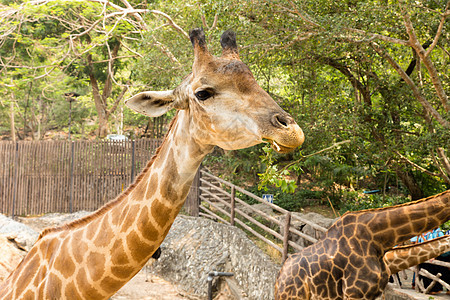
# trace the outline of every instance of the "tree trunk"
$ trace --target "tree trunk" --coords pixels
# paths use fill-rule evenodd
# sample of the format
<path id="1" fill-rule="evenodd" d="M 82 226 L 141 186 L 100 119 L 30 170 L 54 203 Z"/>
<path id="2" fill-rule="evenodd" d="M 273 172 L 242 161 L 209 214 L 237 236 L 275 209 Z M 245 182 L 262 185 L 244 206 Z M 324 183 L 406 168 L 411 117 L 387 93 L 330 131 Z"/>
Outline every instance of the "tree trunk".
<path id="1" fill-rule="evenodd" d="M 108 124 L 108 119 L 104 117 L 104 115 L 103 114 L 99 114 L 98 125 L 99 123 L 98 132 L 98 137 L 103 138 L 104 138 L 108 135 L 109 131 Z M 100 116 L 103 115 L 103 117 Z"/>
<path id="2" fill-rule="evenodd" d="M 450 184 L 450 163 L 449 159 L 445 153 L 445 152 L 444 148 L 440 147 L 438 147 L 437 150 L 437 154 L 443 167 L 441 171 L 442 172 L 442 176 L 447 184 Z"/>
<path id="3" fill-rule="evenodd" d="M 100 89 L 96 78 L 94 72 L 92 58 L 91 54 L 87 55 L 87 59 L 89 70 L 89 76 L 92 89 L 95 106 L 98 114 L 98 123 L 99 127 L 97 133 L 99 138 L 105 138 L 109 132 L 108 120 L 110 116 L 116 109 L 119 103 L 123 97 L 128 87 L 127 85 L 123 88 L 121 93 L 118 97 L 110 110 L 108 110 L 107 103 L 107 99 L 111 96 L 112 92 L 112 85 L 113 81 L 112 79 L 113 73 L 114 58 L 116 57 L 120 47 L 120 43 L 117 43 L 113 49 L 111 56 L 112 60 L 108 68 L 108 74 L 104 84 L 102 93 L 100 93 Z"/>
<path id="4" fill-rule="evenodd" d="M 416 181 L 410 172 L 408 171 L 403 170 L 401 166 L 397 166 L 396 173 L 399 178 L 409 191 L 412 198 L 412 200 L 417 200 L 423 198 L 423 193 Z"/>
<path id="5" fill-rule="evenodd" d="M 95 77 L 93 67 L 92 58 L 90 54 L 87 57 L 89 65 L 89 75 L 94 101 L 98 116 L 98 124 L 99 126 L 97 134 L 99 138 L 105 138 L 108 133 L 108 122 L 106 110 L 106 102 L 100 93 L 100 92 L 97 80 Z"/>

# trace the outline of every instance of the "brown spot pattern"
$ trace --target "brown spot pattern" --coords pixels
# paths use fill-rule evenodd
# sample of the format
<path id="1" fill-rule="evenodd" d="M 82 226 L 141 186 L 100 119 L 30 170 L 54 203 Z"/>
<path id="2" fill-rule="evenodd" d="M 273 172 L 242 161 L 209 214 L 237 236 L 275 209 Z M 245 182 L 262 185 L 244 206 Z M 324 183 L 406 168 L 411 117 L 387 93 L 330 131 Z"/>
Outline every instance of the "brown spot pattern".
<path id="1" fill-rule="evenodd" d="M 155 241 L 157 240 L 160 233 L 150 222 L 149 215 L 149 211 L 147 207 L 144 207 L 141 212 L 138 221 L 137 227 L 139 231 L 142 234 L 144 238 L 150 241 Z"/>
<path id="2" fill-rule="evenodd" d="M 154 199 L 151 205 L 151 214 L 153 218 L 156 222 L 161 229 L 165 226 L 169 219 L 171 214 L 172 209 L 168 207 L 158 199 Z"/>
<path id="3" fill-rule="evenodd" d="M 123 245 L 123 241 L 121 239 L 117 240 L 116 240 L 112 247 L 110 252 L 111 258 L 111 262 L 115 265 L 125 265 L 129 263 L 130 262 L 126 253 Z"/>
<path id="4" fill-rule="evenodd" d="M 67 277 L 69 277 L 73 275 L 75 271 L 76 266 L 72 259 L 67 255 L 57 255 L 55 259 L 53 267 Z"/>
<path id="5" fill-rule="evenodd" d="M 74 282 L 72 281 L 68 283 L 65 288 L 65 297 L 68 299 L 80 299 L 82 298 L 77 289 Z"/>
<path id="6" fill-rule="evenodd" d="M 109 276 L 106 276 L 101 282 L 101 286 L 104 291 L 108 294 L 110 294 L 114 292 L 120 287 L 123 285 L 123 281 L 115 279 Z"/>
<path id="7" fill-rule="evenodd" d="M 81 294 L 82 298 L 87 299 L 102 299 L 103 297 L 91 283 L 88 279 L 86 273 L 85 269 L 80 269 L 76 277 L 76 285 L 80 291 L 82 295 Z"/>
<path id="8" fill-rule="evenodd" d="M 158 188 L 158 175 L 156 172 L 151 175 L 149 183 L 145 197 L 146 200 L 150 199 L 155 193 Z"/>
<path id="9" fill-rule="evenodd" d="M 127 237 L 127 244 L 129 252 L 131 252 L 133 259 L 137 262 L 141 262 L 144 260 L 148 259 L 155 250 L 156 245 L 154 244 L 149 244 L 141 240 L 141 239 L 138 234 L 134 231 L 132 231 Z"/>
<path id="10" fill-rule="evenodd" d="M 112 266 L 111 269 L 112 275 L 120 279 L 128 279 L 135 269 L 134 267 L 128 266 Z"/>
<path id="11" fill-rule="evenodd" d="M 61 299 L 62 282 L 61 279 L 52 273 L 49 276 L 48 282 L 46 286 L 46 299 Z"/>
<path id="12" fill-rule="evenodd" d="M 113 239 L 114 237 L 114 231 L 112 231 L 106 215 L 105 215 L 102 220 L 100 228 L 98 229 L 98 233 L 94 241 L 94 245 L 98 247 L 105 247 L 109 245 Z"/>
<path id="13" fill-rule="evenodd" d="M 77 241 L 82 241 L 83 237 L 83 232 L 82 230 L 78 230 L 73 234 L 72 241 L 74 241 L 71 245 L 72 247 L 72 253 L 76 261 L 75 263 L 81 264 L 83 262 L 84 256 L 88 250 L 88 246 L 84 243 L 80 243 L 74 242 Z"/>
<path id="14" fill-rule="evenodd" d="M 90 266 L 95 266 L 95 268 L 88 268 L 89 275 L 91 279 L 95 282 L 101 279 L 105 271 L 105 258 L 104 254 L 95 252 L 91 252 L 87 257 L 87 265 Z"/>
<path id="15" fill-rule="evenodd" d="M 164 169 L 165 175 L 161 182 L 160 191 L 163 198 L 168 201 L 174 201 L 178 200 L 178 193 L 173 183 L 179 181 L 179 176 L 177 167 L 176 162 L 174 158 L 174 153 L 173 149 L 170 149 L 166 162 Z"/>
<path id="16" fill-rule="evenodd" d="M 34 277 L 40 264 L 40 260 L 39 256 L 36 254 L 28 260 L 25 265 L 20 275 L 16 281 L 18 283 L 17 286 L 16 295 L 21 295 L 25 290 L 27 288 L 31 281 Z"/>

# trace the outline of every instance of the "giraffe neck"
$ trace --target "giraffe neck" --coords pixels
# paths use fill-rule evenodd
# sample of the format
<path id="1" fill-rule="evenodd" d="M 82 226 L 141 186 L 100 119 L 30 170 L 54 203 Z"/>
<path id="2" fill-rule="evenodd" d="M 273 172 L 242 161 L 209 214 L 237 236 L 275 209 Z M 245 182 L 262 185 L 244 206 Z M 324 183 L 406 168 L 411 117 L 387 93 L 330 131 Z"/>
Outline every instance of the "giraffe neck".
<path id="1" fill-rule="evenodd" d="M 384 252 L 422 233 L 436 228 L 450 219 L 450 189 L 440 194 L 412 202 L 395 206 L 377 209 L 370 209 L 357 212 L 350 212 L 342 217 L 347 219 L 342 222 L 360 224 L 364 226 L 373 239 L 380 247 L 383 252 Z"/>
<path id="2" fill-rule="evenodd" d="M 424 262 L 428 260 L 436 257 L 450 250 L 450 236 L 446 235 L 435 239 L 418 244 L 394 248 L 385 253 L 383 259 L 388 267 L 390 274 L 395 274 L 401 271 Z"/>
<path id="3" fill-rule="evenodd" d="M 164 240 L 187 195 L 196 172 L 204 156 L 212 150 L 213 146 L 203 146 L 196 143 L 189 131 L 190 125 L 189 110 L 178 113 L 171 125 L 168 133 L 156 155 L 139 176 L 135 183 L 114 201 L 88 217 L 61 227 L 45 231 L 21 263 L 0 288 L 0 300 L 5 297 L 20 298 L 24 296 L 39 299 L 45 298 L 58 299 L 84 298 L 107 299 L 118 290 L 139 271 Z"/>

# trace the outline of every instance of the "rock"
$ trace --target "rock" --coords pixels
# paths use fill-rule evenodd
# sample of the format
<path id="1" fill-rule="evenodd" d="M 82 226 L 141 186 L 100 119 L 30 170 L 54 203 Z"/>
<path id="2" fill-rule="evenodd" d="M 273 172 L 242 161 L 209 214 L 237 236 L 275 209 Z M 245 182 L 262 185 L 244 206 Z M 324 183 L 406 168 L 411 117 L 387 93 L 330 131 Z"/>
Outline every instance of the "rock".
<path id="1" fill-rule="evenodd" d="M 275 280 L 279 267 L 265 254 L 238 228 L 214 222 L 208 219 L 196 218 L 179 215 L 175 221 L 167 237 L 161 246 L 162 250 L 161 257 L 153 263 L 151 268 L 153 272 L 162 277 L 181 286 L 186 291 L 203 297 L 207 295 L 207 278 L 209 272 L 214 271 L 234 273 L 233 279 L 246 295 L 243 299 L 272 299 Z M 212 283 L 217 286 L 220 280 L 216 278 Z"/>
<path id="2" fill-rule="evenodd" d="M 251 209 L 241 204 L 238 204 L 237 207 L 239 209 L 248 215 L 249 215 L 253 217 L 260 215 L 255 211 L 256 210 L 258 210 L 263 212 L 267 214 L 267 215 L 274 216 L 276 215 L 273 210 L 270 206 L 263 203 L 257 203 L 250 206 L 255 209 Z"/>
<path id="3" fill-rule="evenodd" d="M 14 242 L 10 241 L 5 236 L 0 236 L 0 251 L 1 255 L 0 256 L 0 283 L 2 283 L 16 267 L 20 262 L 25 255 L 27 253 L 23 250 L 18 249 Z"/>
<path id="4" fill-rule="evenodd" d="M 330 219 L 323 216 L 319 214 L 312 212 L 304 214 L 302 213 L 292 212 L 292 216 L 296 216 L 298 217 L 314 223 L 327 229 L 337 220 L 335 219 Z M 293 217 L 291 220 L 291 225 L 296 229 L 303 233 L 315 238 L 318 239 L 322 237 L 324 233 L 321 231 L 316 229 L 309 225 L 304 222 L 300 221 Z M 312 242 L 296 235 L 291 233 L 291 239 L 302 247 L 306 247 L 312 244 Z M 282 223 L 284 220 L 284 216 L 280 216 L 279 219 Z M 281 228 L 281 232 L 283 232 L 283 228 Z"/>
<path id="5" fill-rule="evenodd" d="M 29 251 L 37 239 L 39 235 L 39 233 L 35 231 L 26 225 L 15 221 L 12 219 L 0 214 L 0 235 L 10 240 L 14 240 L 20 248 L 21 247 L 27 251 Z"/>
<path id="6" fill-rule="evenodd" d="M 41 232 L 45 228 L 58 226 L 67 223 L 85 216 L 92 213 L 87 211 L 79 211 L 71 214 L 63 213 L 49 213 L 39 217 L 29 218 L 31 217 L 19 217 L 20 222 L 24 223 L 36 231 Z"/>

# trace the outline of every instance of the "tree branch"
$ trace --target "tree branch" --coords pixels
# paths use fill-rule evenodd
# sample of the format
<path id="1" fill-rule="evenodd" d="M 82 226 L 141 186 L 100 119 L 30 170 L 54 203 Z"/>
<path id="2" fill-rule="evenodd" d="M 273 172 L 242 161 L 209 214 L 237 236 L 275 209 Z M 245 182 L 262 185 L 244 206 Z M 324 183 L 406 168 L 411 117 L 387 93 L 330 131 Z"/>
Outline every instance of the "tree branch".
<path id="1" fill-rule="evenodd" d="M 437 154 L 440 159 L 441 162 L 444 170 L 441 170 L 441 172 L 444 178 L 446 179 L 448 185 L 449 183 L 450 185 L 450 177 L 449 179 L 450 173 L 450 162 L 448 158 L 445 153 L 445 150 L 441 147 L 439 147 L 435 150 L 437 150 Z M 444 171 L 445 169 L 445 173 Z"/>
<path id="2" fill-rule="evenodd" d="M 284 168 L 280 170 L 280 173 L 287 169 L 291 166 L 295 164 L 300 162 L 302 159 L 314 156 L 332 149 L 343 144 L 345 144 L 351 142 L 351 140 L 345 140 L 336 143 L 326 148 L 320 150 L 308 155 L 303 156 L 299 159 L 292 162 L 283 167 Z"/>
<path id="3" fill-rule="evenodd" d="M 112 107 L 107 111 L 106 115 L 107 119 L 113 113 L 114 113 L 118 106 L 120 102 L 123 98 L 125 94 L 129 87 L 130 83 L 130 81 L 128 81 L 124 87 L 123 87 L 121 92 L 116 99 Z"/>
<path id="4" fill-rule="evenodd" d="M 349 27 L 344 27 L 344 30 L 351 32 L 357 33 L 357 34 L 370 37 L 369 39 L 365 39 L 358 41 L 353 42 L 370 42 L 375 39 L 407 46 L 409 45 L 409 41 L 404 40 L 390 37 L 388 36 L 367 32 L 363 30 Z M 283 7 L 286 11 L 298 16 L 305 22 L 311 25 L 316 28 L 321 28 L 319 29 L 324 30 L 322 26 L 311 17 L 305 13 L 301 13 L 295 4 L 290 0 L 288 0 L 292 8 L 290 9 Z"/>
<path id="5" fill-rule="evenodd" d="M 363 35 L 369 36 L 372 38 L 366 42 L 370 42 L 374 39 L 381 40 L 387 42 L 408 46 L 410 45 L 410 42 L 405 40 L 390 37 L 383 35 L 367 32 L 363 30 L 353 28 L 349 28 L 347 27 L 343 29 Z"/>
<path id="6" fill-rule="evenodd" d="M 167 19 L 168 22 L 170 26 L 180 33 L 188 40 L 189 40 L 189 35 L 179 26 L 174 22 L 170 16 L 165 13 L 162 12 L 157 10 L 149 10 L 148 12 L 158 15 L 160 15 Z"/>
<path id="7" fill-rule="evenodd" d="M 97 81 L 93 73 L 93 65 L 91 53 L 87 55 L 87 59 L 89 74 L 90 82 L 92 87 L 93 95 L 95 104 L 98 112 L 103 111 L 104 111 L 105 107 L 106 104 L 104 103 L 103 98 L 100 93 L 100 89 L 99 89 Z"/>
<path id="8" fill-rule="evenodd" d="M 300 13 L 300 12 L 295 4 L 290 0 L 288 0 L 289 3 L 293 9 L 293 11 L 286 9 L 289 11 L 294 14 L 298 15 L 303 21 L 315 27 L 319 27 L 322 28 L 322 26 L 316 22 L 312 20 L 312 18 L 305 13 Z"/>
<path id="9" fill-rule="evenodd" d="M 102 94 L 102 97 L 105 104 L 106 104 L 107 98 L 111 95 L 112 89 L 112 82 L 116 80 L 114 80 L 113 65 L 121 44 L 118 42 L 114 47 L 112 51 L 111 53 L 111 51 L 108 43 L 106 43 L 106 44 L 108 51 L 109 58 L 108 63 L 108 74 L 106 79 L 105 82 Z"/>
<path id="10" fill-rule="evenodd" d="M 450 128 L 450 123 L 443 118 L 425 98 L 417 87 L 411 79 L 405 72 L 392 57 L 388 54 L 386 50 L 374 42 L 373 41 L 370 45 L 380 56 L 386 59 L 397 72 L 401 77 L 410 87 L 416 99 L 418 100 L 428 113 L 429 113 L 445 128 Z"/>
<path id="11" fill-rule="evenodd" d="M 218 14 L 215 14 L 212 26 L 208 26 L 207 22 L 206 21 L 205 15 L 202 14 L 201 19 L 202 19 L 202 23 L 204 27 L 205 28 L 209 31 L 214 29 L 216 27 L 218 19 Z"/>
<path id="12" fill-rule="evenodd" d="M 316 57 L 319 61 L 328 65 L 336 69 L 342 73 L 351 83 L 355 89 L 359 91 L 362 94 L 365 104 L 370 107 L 372 106 L 371 95 L 370 97 L 370 92 L 351 72 L 347 66 L 330 57 L 316 56 Z"/>
<path id="13" fill-rule="evenodd" d="M 419 56 L 424 64 L 428 71 L 435 89 L 436 93 L 442 104 L 446 112 L 450 112 L 450 103 L 448 98 L 444 90 L 437 71 L 434 66 L 434 65 L 429 56 L 425 50 L 419 42 L 417 37 L 412 23 L 410 19 L 409 13 L 403 8 L 403 14 L 405 26 L 410 39 L 409 40 L 410 44 Z M 430 45 L 429 51 L 432 49 Z M 439 36 L 437 34 L 435 38 Z"/>
<path id="14" fill-rule="evenodd" d="M 436 33 L 432 43 L 431 42 L 430 48 L 426 51 L 425 56 L 427 57 L 435 47 L 437 44 L 442 32 L 446 18 L 450 16 L 450 11 L 449 9 L 450 1 L 448 1 L 446 6 L 444 14 L 441 17 L 441 19 Z"/>
<path id="15" fill-rule="evenodd" d="M 398 151 L 394 151 L 401 159 L 410 164 L 421 171 L 431 176 L 438 177 L 440 177 L 440 174 L 435 173 L 431 172 L 424 168 L 418 165 L 410 160 L 404 156 L 399 152 Z"/>
<path id="16" fill-rule="evenodd" d="M 167 47 L 158 41 L 157 40 L 153 35 L 152 37 L 153 39 L 156 47 L 170 59 L 180 67 L 182 67 L 182 65 L 178 60 Z"/>

